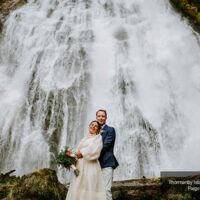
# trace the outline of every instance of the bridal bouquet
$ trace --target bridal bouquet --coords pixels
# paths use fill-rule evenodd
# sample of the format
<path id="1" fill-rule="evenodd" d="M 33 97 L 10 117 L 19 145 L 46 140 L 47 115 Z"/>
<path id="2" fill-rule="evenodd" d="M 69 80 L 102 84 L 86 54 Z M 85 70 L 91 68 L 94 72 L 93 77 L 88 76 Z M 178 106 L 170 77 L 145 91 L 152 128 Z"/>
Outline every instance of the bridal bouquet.
<path id="1" fill-rule="evenodd" d="M 76 153 L 70 148 L 69 147 L 65 147 L 55 158 L 55 163 L 62 166 L 63 167 L 64 167 L 69 170 L 71 169 L 69 168 L 72 168 L 74 172 L 74 173 L 77 177 L 79 174 L 79 170 L 75 167 L 77 166 L 75 166 L 78 160 Z"/>

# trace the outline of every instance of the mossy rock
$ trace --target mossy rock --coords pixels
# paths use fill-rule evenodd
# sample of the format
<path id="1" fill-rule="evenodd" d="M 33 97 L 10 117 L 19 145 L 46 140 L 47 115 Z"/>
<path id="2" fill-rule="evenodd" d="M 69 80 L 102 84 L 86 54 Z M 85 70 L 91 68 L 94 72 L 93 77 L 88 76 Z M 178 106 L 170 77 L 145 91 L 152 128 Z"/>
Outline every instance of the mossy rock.
<path id="1" fill-rule="evenodd" d="M 200 25 L 200 14 L 199 12 L 196 16 L 196 20 L 198 24 L 199 23 Z"/>
<path id="2" fill-rule="evenodd" d="M 189 5 L 191 4 L 186 4 L 184 9 L 187 14 L 188 12 L 189 16 L 190 16 L 194 18 L 195 18 L 198 13 L 198 9 L 196 7 Z"/>
<path id="3" fill-rule="evenodd" d="M 199 17 L 200 11 L 200 0 L 170 0 L 170 1 L 174 7 L 175 8 L 185 16 L 189 21 L 191 25 L 196 31 L 200 33 L 200 15 Z"/>
<path id="4" fill-rule="evenodd" d="M 67 190 L 63 185 L 59 183 L 55 171 L 50 169 L 42 169 L 40 170 L 35 172 L 27 175 L 25 175 L 21 178 L 19 182 L 12 187 L 10 191 L 7 195 L 8 195 L 6 199 L 9 200 L 32 200 L 36 199 L 45 200 L 61 200 L 65 199 Z"/>
<path id="5" fill-rule="evenodd" d="M 0 23 L 1 21 L 0 29 L 2 29 L 4 21 L 5 21 L 6 17 L 7 16 L 8 16 L 10 12 L 18 8 L 19 8 L 28 2 L 28 0 L 0 0 L 0 10 L 1 18 Z"/>
<path id="6" fill-rule="evenodd" d="M 185 200 L 183 195 L 181 194 L 169 194 L 167 198 L 169 199 L 167 200 Z"/>
<path id="7" fill-rule="evenodd" d="M 184 9 L 187 4 L 188 4 L 187 0 L 179 0 L 178 3 L 179 7 L 183 9 L 183 7 Z"/>
<path id="8" fill-rule="evenodd" d="M 16 8 L 17 8 L 21 7 L 27 3 L 27 0 L 21 0 L 16 3 Z"/>

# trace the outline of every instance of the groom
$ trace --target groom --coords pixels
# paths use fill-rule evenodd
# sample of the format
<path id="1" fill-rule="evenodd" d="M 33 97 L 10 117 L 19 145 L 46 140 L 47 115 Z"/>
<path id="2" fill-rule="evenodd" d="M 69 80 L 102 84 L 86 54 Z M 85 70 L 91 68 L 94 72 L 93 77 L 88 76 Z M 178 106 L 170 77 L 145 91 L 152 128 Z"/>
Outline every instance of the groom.
<path id="1" fill-rule="evenodd" d="M 109 127 L 106 123 L 107 118 L 107 114 L 106 110 L 103 110 L 101 109 L 96 112 L 96 120 L 100 123 L 101 127 L 101 132 L 103 143 L 103 148 L 100 155 L 99 160 L 101 166 L 105 184 L 106 188 L 106 196 L 107 200 L 112 200 L 112 195 L 111 190 L 113 179 L 113 172 L 115 168 L 119 165 L 114 155 L 115 134 L 115 130 L 113 127 Z"/>

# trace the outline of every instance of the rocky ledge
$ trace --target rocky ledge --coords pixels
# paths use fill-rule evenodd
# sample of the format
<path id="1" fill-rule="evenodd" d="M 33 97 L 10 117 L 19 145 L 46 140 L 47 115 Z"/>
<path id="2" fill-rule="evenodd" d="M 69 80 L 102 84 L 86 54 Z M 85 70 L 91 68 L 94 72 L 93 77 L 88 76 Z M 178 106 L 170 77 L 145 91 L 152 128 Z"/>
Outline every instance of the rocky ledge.
<path id="1" fill-rule="evenodd" d="M 114 182 L 112 190 L 113 196 L 113 200 L 198 200 L 200 196 L 200 174 L 199 176 L 177 177 L 159 178 L 147 179 L 147 178 L 131 180 Z M 12 171 L 8 173 L 0 175 L 0 199 L 3 200 L 65 200 L 67 192 L 67 187 L 60 183 L 57 178 L 55 171 L 50 169 L 41 169 L 37 171 L 20 177 L 13 176 L 11 175 Z"/>
<path id="2" fill-rule="evenodd" d="M 183 14 L 189 21 L 195 30 L 197 30 L 200 34 L 200 1 L 198 0 L 170 0 L 170 1 L 176 10 Z"/>
<path id="3" fill-rule="evenodd" d="M 26 1 L 28 0 L 0 0 L 0 11 L 1 15 L 5 15 L 4 16 L 8 15 L 10 11 L 22 6 L 23 5 L 28 2 Z"/>
<path id="4" fill-rule="evenodd" d="M 0 0 L 0 32 L 2 31 L 4 20 L 5 22 L 6 18 L 12 10 L 16 9 L 20 7 L 26 3 L 27 3 L 27 0 Z"/>
<path id="5" fill-rule="evenodd" d="M 58 182 L 57 176 L 55 171 L 50 169 L 42 169 L 35 172 L 22 176 L 23 177 L 9 176 L 12 171 L 8 173 L 0 175 L 0 199 L 9 200 L 60 200 L 65 199 L 65 197 L 67 190 L 65 186 Z"/>

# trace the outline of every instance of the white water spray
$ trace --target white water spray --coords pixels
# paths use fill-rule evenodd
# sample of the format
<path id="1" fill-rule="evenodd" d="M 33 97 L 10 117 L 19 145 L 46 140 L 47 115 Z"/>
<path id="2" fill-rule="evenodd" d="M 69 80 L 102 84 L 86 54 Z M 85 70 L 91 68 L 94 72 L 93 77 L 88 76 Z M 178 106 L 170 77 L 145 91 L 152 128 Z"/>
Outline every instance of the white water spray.
<path id="1" fill-rule="evenodd" d="M 198 105 L 200 101 L 199 37 L 172 9 L 168 2 L 157 0 L 148 1 L 142 0 L 130 0 L 125 2 L 121 0 L 98 0 L 94 1 L 86 0 L 53 0 L 29 0 L 25 6 L 11 13 L 5 25 L 1 42 L 0 55 L 0 147 L 1 162 L 0 169 L 4 172 L 16 168 L 16 173 L 21 175 L 43 167 L 55 167 L 51 164 L 52 154 L 58 151 L 67 144 L 75 146 L 87 131 L 88 123 L 95 118 L 96 109 L 103 108 L 108 109 L 108 123 L 116 128 L 117 136 L 115 152 L 120 164 L 115 173 L 115 179 L 129 179 L 144 176 L 148 177 L 159 176 L 160 170 L 198 170 L 200 153 L 198 143 L 199 139 L 200 109 Z M 58 170 L 59 177 L 62 181 L 66 179 L 64 170 Z"/>

